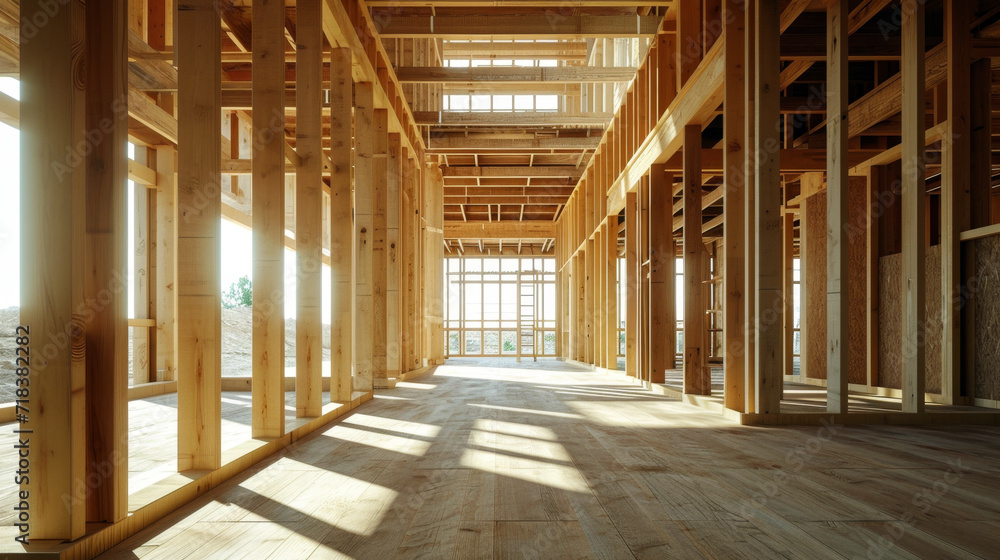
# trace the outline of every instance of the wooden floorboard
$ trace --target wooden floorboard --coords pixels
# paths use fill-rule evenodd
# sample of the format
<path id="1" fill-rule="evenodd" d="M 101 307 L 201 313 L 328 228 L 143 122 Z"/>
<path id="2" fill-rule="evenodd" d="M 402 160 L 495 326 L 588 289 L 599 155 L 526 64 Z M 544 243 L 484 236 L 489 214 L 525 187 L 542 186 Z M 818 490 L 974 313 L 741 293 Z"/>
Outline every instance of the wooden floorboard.
<path id="1" fill-rule="evenodd" d="M 984 427 L 835 426 L 831 428 L 742 426 L 715 413 L 646 391 L 623 380 L 555 361 L 528 362 L 456 359 L 428 374 L 384 392 L 321 432 L 309 436 L 122 543 L 101 558 L 594 558 L 976 558 L 996 555 L 1000 525 L 1000 428 Z"/>

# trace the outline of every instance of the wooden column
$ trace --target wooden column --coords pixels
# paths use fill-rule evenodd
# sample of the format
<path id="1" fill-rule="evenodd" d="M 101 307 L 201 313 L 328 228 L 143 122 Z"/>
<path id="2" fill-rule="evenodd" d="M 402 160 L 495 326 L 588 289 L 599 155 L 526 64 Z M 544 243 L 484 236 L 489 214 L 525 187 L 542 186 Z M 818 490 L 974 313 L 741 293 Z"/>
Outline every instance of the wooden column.
<path id="1" fill-rule="evenodd" d="M 415 282 L 414 265 L 419 248 L 416 243 L 417 239 L 413 228 L 417 215 L 413 179 L 412 161 L 408 157 L 408 150 L 402 147 L 401 156 L 402 165 L 401 174 L 401 198 L 399 216 L 400 225 L 399 232 L 400 240 L 396 249 L 400 263 L 400 309 L 399 313 L 401 326 L 400 341 L 400 371 L 405 372 L 418 368 L 415 363 L 414 344 L 418 334 L 416 320 L 419 315 L 416 308 L 414 295 L 416 286 Z"/>
<path id="2" fill-rule="evenodd" d="M 921 331 L 925 328 L 925 215 L 926 193 L 924 169 L 925 133 L 925 6 L 921 0 L 902 0 L 902 48 L 901 71 L 903 89 L 902 112 L 902 217 L 903 221 L 902 244 L 903 335 L 902 350 L 902 366 L 903 412 L 924 412 L 925 349 Z"/>
<path id="3" fill-rule="evenodd" d="M 746 158 L 746 85 L 744 43 L 746 22 L 743 17 L 725 18 L 723 28 L 726 77 L 724 96 L 724 171 L 724 210 L 723 293 L 724 371 L 724 398 L 726 408 L 741 412 L 746 411 L 746 346 L 745 341 L 747 329 L 745 271 L 746 265 L 745 220 Z M 725 10 L 738 15 L 744 3 L 739 0 L 725 0 Z"/>
<path id="4" fill-rule="evenodd" d="M 351 73 L 351 54 L 348 48 L 333 48 L 330 53 L 330 157 L 332 168 L 330 172 L 330 193 L 331 199 L 330 218 L 331 290 L 331 377 L 330 400 L 337 402 L 350 402 L 352 394 L 353 345 L 354 259 L 354 209 L 351 164 L 353 138 L 352 131 L 352 107 L 353 85 Z"/>
<path id="5" fill-rule="evenodd" d="M 363 82 L 355 84 L 355 163 L 354 167 L 355 187 L 354 193 L 355 253 L 355 301 L 354 348 L 355 370 L 354 388 L 366 392 L 372 390 L 374 320 L 372 271 L 373 257 L 373 176 L 372 159 L 374 144 L 374 107 L 372 82 Z"/>
<path id="6" fill-rule="evenodd" d="M 848 263 L 848 240 L 845 226 L 848 218 L 848 93 L 848 17 L 850 9 L 846 0 L 830 0 L 827 4 L 827 191 L 827 281 L 827 411 L 831 413 L 848 413 L 848 343 L 849 339 L 848 304 L 849 297 L 846 267 Z"/>
<path id="7" fill-rule="evenodd" d="M 772 2 L 757 1 L 756 5 L 755 54 L 755 148 L 757 155 L 754 162 L 755 180 L 755 217 L 755 315 L 751 323 L 756 326 L 755 369 L 757 383 L 755 389 L 755 412 L 762 414 L 779 412 L 783 380 L 782 371 L 782 319 L 783 309 L 781 249 L 782 245 L 781 188 L 779 168 L 779 142 L 778 133 L 779 111 L 779 21 L 778 6 Z"/>
<path id="8" fill-rule="evenodd" d="M 46 26 L 40 26 L 36 35 L 21 45 L 20 162 L 20 322 L 27 330 L 29 355 L 27 421 L 14 427 L 30 434 L 32 459 L 30 476 L 21 480 L 19 491 L 28 493 L 31 539 L 72 540 L 84 535 L 86 518 L 85 499 L 63 503 L 62 496 L 74 496 L 74 489 L 86 487 L 85 327 L 84 316 L 74 313 L 84 305 L 84 274 L 86 165 L 82 165 L 83 154 L 75 154 L 77 161 L 65 160 L 66 147 L 86 142 L 84 83 L 78 78 L 82 61 L 79 55 L 85 36 L 84 8 L 74 5 L 51 16 Z M 23 14 L 43 13 L 46 1 L 26 0 L 20 4 Z"/>
<path id="9" fill-rule="evenodd" d="M 783 276 L 783 289 L 786 296 L 784 300 L 783 331 L 783 375 L 788 376 L 794 375 L 794 297 L 794 229 L 795 213 L 787 212 L 783 216 L 782 254 Z"/>
<path id="10" fill-rule="evenodd" d="M 744 197 L 745 264 L 744 269 L 745 283 L 744 294 L 746 325 L 747 333 L 744 337 L 745 349 L 744 413 L 753 413 L 757 411 L 756 340 L 756 328 L 751 322 L 756 316 L 756 135 L 756 47 L 757 25 L 756 0 L 746 0 L 744 5 L 745 35 L 744 48 L 746 96 L 745 125 L 746 136 L 744 176 L 745 180 Z"/>
<path id="11" fill-rule="evenodd" d="M 609 216 L 608 233 L 606 240 L 607 246 L 606 260 L 604 264 L 608 277 L 607 290 L 605 299 L 606 313 L 608 320 L 606 326 L 606 339 L 609 368 L 617 370 L 618 363 L 619 336 L 617 331 L 619 322 L 618 315 L 618 225 L 617 216 Z"/>
<path id="12" fill-rule="evenodd" d="M 384 109 L 375 109 L 373 125 L 372 184 L 373 203 L 372 208 L 373 223 L 372 236 L 372 251 L 371 272 L 372 276 L 373 330 L 372 347 L 373 351 L 372 372 L 374 388 L 387 388 L 387 328 L 388 324 L 387 299 L 387 237 L 388 111 Z"/>
<path id="13" fill-rule="evenodd" d="M 156 265 L 155 283 L 156 301 L 156 381 L 175 381 L 177 359 L 177 271 L 178 213 L 177 201 L 176 152 L 174 146 L 157 146 L 155 155 L 158 186 L 155 193 L 156 223 L 155 255 Z"/>
<path id="14" fill-rule="evenodd" d="M 323 225 L 323 155 L 322 145 L 323 61 L 322 8 L 321 0 L 300 0 L 297 4 L 296 47 L 295 59 L 296 65 L 296 153 L 303 160 L 296 170 L 295 213 L 296 296 L 296 417 L 316 417 L 322 414 L 323 327 L 322 323 Z"/>
<path id="15" fill-rule="evenodd" d="M 284 434 L 284 352 L 285 348 L 284 289 L 285 174 L 284 103 L 285 62 L 284 57 L 284 0 L 255 4 L 252 14 L 253 23 L 252 164 L 253 294 L 252 438 L 275 438 Z"/>
<path id="16" fill-rule="evenodd" d="M 595 263 L 596 243 L 594 237 L 586 239 L 585 268 L 586 277 L 585 290 L 586 341 L 587 354 L 586 359 L 587 363 L 596 364 L 596 330 L 595 326 L 596 306 L 596 287 Z"/>
<path id="17" fill-rule="evenodd" d="M 650 325 L 650 284 L 649 273 L 651 269 L 650 246 L 650 226 L 649 213 L 650 179 L 648 174 L 640 178 L 639 187 L 639 211 L 640 221 L 638 270 L 640 291 L 638 315 L 640 327 L 639 351 L 640 359 L 639 358 L 641 380 L 650 381 L 651 376 Z"/>
<path id="18" fill-rule="evenodd" d="M 603 339 L 605 332 L 603 327 L 604 315 L 604 307 L 600 300 L 601 294 L 605 293 L 603 285 L 604 281 L 604 252 L 606 248 L 603 238 L 605 231 L 604 224 L 598 224 L 593 240 L 594 250 L 591 266 L 593 271 L 594 280 L 592 296 L 594 300 L 594 327 L 592 331 L 592 345 L 594 349 L 594 367 L 602 368 L 606 367 L 604 355 L 605 345 Z"/>
<path id="19" fill-rule="evenodd" d="M 400 193 L 402 166 L 401 141 L 399 133 L 393 133 L 388 136 L 387 169 L 386 227 L 385 257 L 386 261 L 386 372 L 387 378 L 399 378 L 401 367 L 400 347 L 402 324 L 400 310 L 400 277 L 402 254 L 400 250 Z"/>
<path id="20" fill-rule="evenodd" d="M 134 311 L 130 318 L 145 320 L 151 319 L 151 311 L 155 314 L 155 308 L 151 310 L 150 300 L 153 277 L 155 261 L 150 259 L 153 248 L 149 234 L 155 234 L 155 226 L 150 219 L 155 217 L 155 208 L 150 216 L 151 205 L 155 205 L 155 185 L 134 183 L 132 204 L 133 226 L 131 233 L 133 241 L 132 258 L 133 291 Z M 132 384 L 136 385 L 150 382 L 156 377 L 150 359 L 150 350 L 155 347 L 155 337 L 150 337 L 150 329 L 137 326 L 132 329 L 133 365 Z M 133 158 L 136 162 L 151 168 L 155 167 L 155 153 L 152 148 L 136 145 Z"/>
<path id="21" fill-rule="evenodd" d="M 699 64 L 703 56 L 701 35 L 702 29 L 702 0 L 679 0 L 676 5 L 679 9 L 677 17 L 677 47 L 676 51 L 678 59 L 677 69 L 678 73 L 677 85 L 678 89 L 684 86 Z"/>
<path id="22" fill-rule="evenodd" d="M 684 128 L 683 168 L 684 176 L 683 201 L 683 220 L 685 300 L 684 319 L 684 394 L 711 395 L 711 378 L 707 361 L 708 349 L 706 345 L 705 307 L 703 293 L 705 250 L 702 238 L 702 191 L 701 160 L 702 138 L 700 125 L 689 125 Z"/>
<path id="23" fill-rule="evenodd" d="M 127 160 L 125 149 L 127 138 L 127 7 L 119 3 L 97 3 L 86 6 L 87 29 L 101 31 L 87 33 L 84 60 L 86 64 L 86 125 L 89 154 L 86 159 L 86 239 L 84 296 L 87 308 L 94 313 L 86 317 L 87 459 L 88 490 L 85 496 L 73 495 L 86 500 L 88 522 L 115 522 L 127 516 L 128 476 L 128 405 L 128 342 L 127 229 Z M 136 301 L 136 307 L 144 305 L 146 301 Z M 100 132 L 96 139 L 91 131 Z"/>
<path id="24" fill-rule="evenodd" d="M 221 19 L 212 0 L 196 0 L 177 12 L 178 108 L 177 201 L 178 210 L 177 277 L 177 335 L 178 471 L 195 470 L 213 470 L 221 467 L 221 238 L 221 152 L 219 145 L 221 122 Z"/>
<path id="25" fill-rule="evenodd" d="M 443 187 L 442 173 L 439 165 L 433 164 L 426 170 L 423 194 L 423 210 L 425 239 L 423 246 L 425 251 L 422 257 L 421 266 L 424 272 L 424 314 L 423 331 L 425 339 L 425 347 L 424 354 L 428 364 L 443 364 L 444 339 L 443 324 Z"/>
<path id="26" fill-rule="evenodd" d="M 638 316 L 638 300 L 639 296 L 638 275 L 639 266 L 638 257 L 639 232 L 638 219 L 638 193 L 634 191 L 626 193 L 625 206 L 625 214 L 626 236 L 625 254 L 626 310 L 625 314 L 626 364 L 626 373 L 631 377 L 636 377 L 638 373 L 638 337 L 639 333 Z"/>

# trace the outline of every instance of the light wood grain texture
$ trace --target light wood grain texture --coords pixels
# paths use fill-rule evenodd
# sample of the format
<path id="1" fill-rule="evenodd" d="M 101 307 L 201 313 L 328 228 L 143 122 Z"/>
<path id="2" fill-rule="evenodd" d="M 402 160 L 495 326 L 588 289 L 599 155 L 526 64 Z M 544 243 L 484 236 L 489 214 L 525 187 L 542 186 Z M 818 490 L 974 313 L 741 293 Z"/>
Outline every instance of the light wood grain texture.
<path id="1" fill-rule="evenodd" d="M 355 146 L 354 157 L 355 191 L 354 195 L 355 259 L 354 355 L 355 372 L 354 387 L 360 390 L 369 390 L 372 386 L 374 322 L 372 271 L 374 230 L 373 213 L 373 189 L 374 109 L 372 93 L 373 85 L 369 82 L 355 83 Z"/>
<path id="2" fill-rule="evenodd" d="M 177 172 L 178 194 L 177 295 L 178 417 L 178 471 L 216 469 L 221 465 L 220 401 L 221 397 L 221 313 L 220 280 L 221 156 L 218 139 L 221 128 L 221 50 L 220 17 L 211 1 L 197 0 L 177 12 L 178 106 L 178 155 Z"/>
<path id="3" fill-rule="evenodd" d="M 87 5 L 86 20 L 88 29 L 102 29 L 102 33 L 87 33 L 85 46 L 86 96 L 86 128 L 101 132 L 97 137 L 88 137 L 89 151 L 86 160 L 86 237 L 84 297 L 92 314 L 84 319 L 86 335 L 87 457 L 88 492 L 81 496 L 81 489 L 74 490 L 73 496 L 86 502 L 87 520 L 91 522 L 115 522 L 127 515 L 127 462 L 121 457 L 127 457 L 128 315 L 128 286 L 122 280 L 127 277 L 127 197 L 127 156 L 122 150 L 127 134 L 123 102 L 126 98 L 127 78 L 126 62 L 127 24 L 126 5 L 119 4 Z"/>
<path id="4" fill-rule="evenodd" d="M 903 125 L 902 144 L 902 262 L 903 326 L 902 359 L 903 411 L 908 412 L 924 412 L 924 383 L 925 349 L 922 337 L 925 326 L 925 231 L 926 227 L 925 208 L 926 203 L 924 169 L 925 89 L 925 5 L 915 0 L 903 0 L 901 73 L 903 85 L 902 116 Z"/>
<path id="5" fill-rule="evenodd" d="M 784 310 L 782 287 L 781 232 L 782 226 L 778 142 L 778 63 L 778 22 L 777 5 L 761 1 L 756 3 L 755 56 L 755 149 L 760 153 L 755 159 L 754 203 L 755 213 L 755 303 L 752 323 L 756 329 L 755 347 L 756 401 L 755 412 L 762 413 L 778 411 L 782 386 L 782 315 Z"/>
<path id="6" fill-rule="evenodd" d="M 155 195 L 156 221 L 155 256 L 156 332 L 156 353 L 155 372 L 157 381 L 172 381 L 176 379 L 177 352 L 177 324 L 176 320 L 177 300 L 177 251 L 178 233 L 177 202 L 176 149 L 169 146 L 158 146 L 155 153 L 156 167 L 159 183 Z"/>
<path id="7" fill-rule="evenodd" d="M 331 125 L 330 130 L 330 158 L 333 165 L 330 174 L 331 202 L 330 206 L 331 302 L 331 377 L 336 380 L 336 389 L 331 391 L 331 401 L 340 402 L 350 401 L 352 389 L 353 352 L 354 260 L 354 217 L 353 186 L 351 173 L 353 136 L 352 131 L 352 108 L 353 86 L 350 68 L 350 53 L 341 47 L 330 50 L 330 100 L 329 113 Z"/>
<path id="8" fill-rule="evenodd" d="M 726 21 L 723 28 L 726 67 L 724 127 L 724 231 L 722 320 L 725 338 L 724 358 L 725 376 L 724 396 L 726 407 L 732 410 L 746 411 L 746 349 L 747 325 L 745 281 L 747 240 L 745 236 L 746 172 L 748 153 L 746 149 L 746 58 L 743 46 L 746 38 L 744 18 L 736 17 Z M 727 0 L 723 6 L 727 13 L 737 13 L 742 7 L 742 2 Z"/>
<path id="9" fill-rule="evenodd" d="M 283 389 L 285 340 L 284 301 L 284 234 L 286 218 L 284 134 L 284 0 L 273 0 L 254 7 L 252 12 L 254 49 L 252 170 L 253 180 L 252 212 L 253 248 L 253 336 L 252 349 L 253 367 L 254 437 L 265 438 L 278 437 L 284 433 L 284 408 Z"/>
<path id="10" fill-rule="evenodd" d="M 846 156 L 848 152 L 847 111 L 848 101 L 848 3 L 837 0 L 827 3 L 827 178 L 826 267 L 827 317 L 826 338 L 828 397 L 827 408 L 830 413 L 848 412 L 848 349 L 849 331 L 848 303 L 853 294 L 848 293 L 848 233 L 842 224 L 850 217 L 847 211 L 848 191 L 848 164 Z"/>
<path id="11" fill-rule="evenodd" d="M 400 312 L 400 281 L 402 252 L 400 232 L 400 208 L 403 158 L 399 134 L 391 133 L 388 138 L 387 156 L 386 213 L 386 240 L 385 245 L 386 281 L 386 377 L 397 378 L 401 372 L 401 331 L 403 324 Z"/>
<path id="12" fill-rule="evenodd" d="M 18 490 L 28 492 L 31 521 L 31 539 L 74 539 L 84 534 L 86 517 L 85 500 L 72 500 L 68 509 L 59 497 L 72 494 L 75 488 L 85 488 L 86 473 L 85 326 L 82 315 L 73 315 L 84 303 L 85 198 L 86 170 L 84 166 L 68 167 L 55 174 L 53 164 L 65 164 L 60 159 L 68 147 L 84 141 L 86 101 L 82 84 L 72 78 L 85 70 L 76 54 L 84 48 L 85 15 L 82 6 L 74 5 L 55 14 L 36 36 L 19 50 L 23 64 L 20 79 L 24 102 L 20 106 L 21 143 L 20 323 L 30 329 L 29 420 L 21 427 L 33 431 L 31 476 L 20 482 Z M 25 1 L 20 8 L 27 13 L 43 10 L 40 2 Z M 54 155 L 52 160 L 37 156 L 45 153 Z"/>
<path id="13" fill-rule="evenodd" d="M 638 377 L 638 355 L 637 340 L 639 327 L 638 320 L 639 246 L 638 207 L 638 193 L 627 193 L 625 201 L 625 272 L 624 277 L 626 294 L 624 316 L 626 373 L 631 377 Z"/>
<path id="14" fill-rule="evenodd" d="M 300 417 L 316 417 L 322 413 L 322 377 L 323 331 L 322 320 L 323 180 L 323 137 L 322 106 L 324 94 L 322 75 L 324 60 L 321 0 L 302 0 L 297 3 L 296 48 L 296 152 L 303 160 L 296 172 L 295 213 L 296 269 L 296 415 Z"/>
<path id="15" fill-rule="evenodd" d="M 704 275 L 707 257 L 702 237 L 702 182 L 700 161 L 702 138 L 700 125 L 688 125 L 684 131 L 684 180 L 683 193 L 684 209 L 683 213 L 684 223 L 683 237 L 684 255 L 684 359 L 683 363 L 684 377 L 684 390 L 686 394 L 707 395 L 712 393 L 710 373 L 707 363 L 709 349 L 707 345 L 706 326 L 706 311 L 703 282 L 708 279 Z"/>
<path id="16" fill-rule="evenodd" d="M 387 375 L 387 343 L 388 311 L 387 288 L 387 248 L 388 146 L 388 112 L 383 109 L 375 109 L 373 122 L 372 187 L 373 198 L 372 211 L 373 220 L 372 237 L 372 258 L 371 263 L 373 310 L 373 332 L 372 345 L 373 351 L 372 374 L 376 388 L 385 388 Z"/>
<path id="17" fill-rule="evenodd" d="M 737 425 L 721 416 L 643 390 L 621 376 L 609 376 L 569 364 L 455 359 L 431 374 L 399 385 L 391 395 L 407 401 L 377 397 L 315 436 L 294 443 L 268 462 L 230 481 L 111 551 L 104 559 L 144 554 L 149 558 L 173 558 L 202 552 L 220 556 L 258 550 L 260 558 L 399 557 L 518 558 L 523 557 L 710 558 L 787 556 L 831 559 L 852 556 L 975 558 L 991 555 L 996 539 L 988 536 L 1000 517 L 995 498 L 1000 489 L 988 474 L 1000 466 L 1000 455 L 993 448 L 997 427 L 849 427 L 765 429 Z M 925 508 L 910 503 L 915 495 L 931 496 L 935 482 L 949 487 Z M 788 451 L 801 450 L 802 463 L 788 464 Z M 893 538 L 905 524 L 905 536 Z"/>

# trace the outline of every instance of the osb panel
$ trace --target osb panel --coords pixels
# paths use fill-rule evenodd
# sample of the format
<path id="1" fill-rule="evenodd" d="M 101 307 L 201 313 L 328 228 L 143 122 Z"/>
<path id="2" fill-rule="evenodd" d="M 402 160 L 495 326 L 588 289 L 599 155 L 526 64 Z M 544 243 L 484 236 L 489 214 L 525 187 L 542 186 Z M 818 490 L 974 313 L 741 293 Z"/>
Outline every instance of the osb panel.
<path id="1" fill-rule="evenodd" d="M 849 177 L 848 224 L 855 227 L 846 227 L 846 232 L 848 243 L 848 260 L 845 272 L 850 296 L 848 311 L 848 319 L 850 327 L 848 331 L 848 377 L 850 383 L 867 384 L 867 331 L 864 327 L 867 323 L 867 239 L 866 235 L 867 227 L 868 181 L 866 177 L 853 177 Z"/>
<path id="2" fill-rule="evenodd" d="M 926 274 L 925 351 L 925 393 L 941 393 L 942 346 L 943 329 L 942 324 L 942 260 L 941 245 L 935 245 L 927 249 L 925 265 Z"/>
<path id="3" fill-rule="evenodd" d="M 901 279 L 901 254 L 892 254 L 879 258 L 879 386 L 901 389 L 901 359 L 900 352 L 902 336 Z"/>
<path id="4" fill-rule="evenodd" d="M 879 258 L 879 328 L 880 332 L 879 349 L 879 386 L 901 389 L 902 364 L 901 351 L 903 315 L 902 304 L 901 253 Z M 925 393 L 941 393 L 941 362 L 942 312 L 941 285 L 941 245 L 927 248 L 925 264 L 925 328 L 923 337 L 925 352 Z"/>
<path id="5" fill-rule="evenodd" d="M 1000 399 L 1000 346 L 997 342 L 997 334 L 1000 330 L 1000 237 L 992 236 L 975 241 L 975 260 L 977 277 L 975 298 L 975 397 L 995 400 Z"/>
<path id="6" fill-rule="evenodd" d="M 806 337 L 803 342 L 806 346 L 806 362 L 805 373 L 808 378 L 827 379 L 827 302 L 826 269 L 827 265 L 826 242 L 827 206 L 825 193 L 810 197 L 804 201 L 805 229 L 805 297 L 802 303 L 805 309 Z"/>

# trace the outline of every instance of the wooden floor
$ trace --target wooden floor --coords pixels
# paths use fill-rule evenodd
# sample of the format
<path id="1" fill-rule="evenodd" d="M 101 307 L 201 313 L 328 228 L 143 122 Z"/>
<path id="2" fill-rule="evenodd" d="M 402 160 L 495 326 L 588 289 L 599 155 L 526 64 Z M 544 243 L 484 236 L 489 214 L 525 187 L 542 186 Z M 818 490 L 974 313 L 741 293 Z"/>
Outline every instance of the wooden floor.
<path id="1" fill-rule="evenodd" d="M 432 373 L 378 394 L 373 401 L 126 541 L 101 558 L 634 558 L 995 558 L 1000 546 L 1000 432 L 997 428 L 831 427 L 742 427 L 713 414 L 608 377 L 552 361 L 533 362 L 452 360 Z"/>

